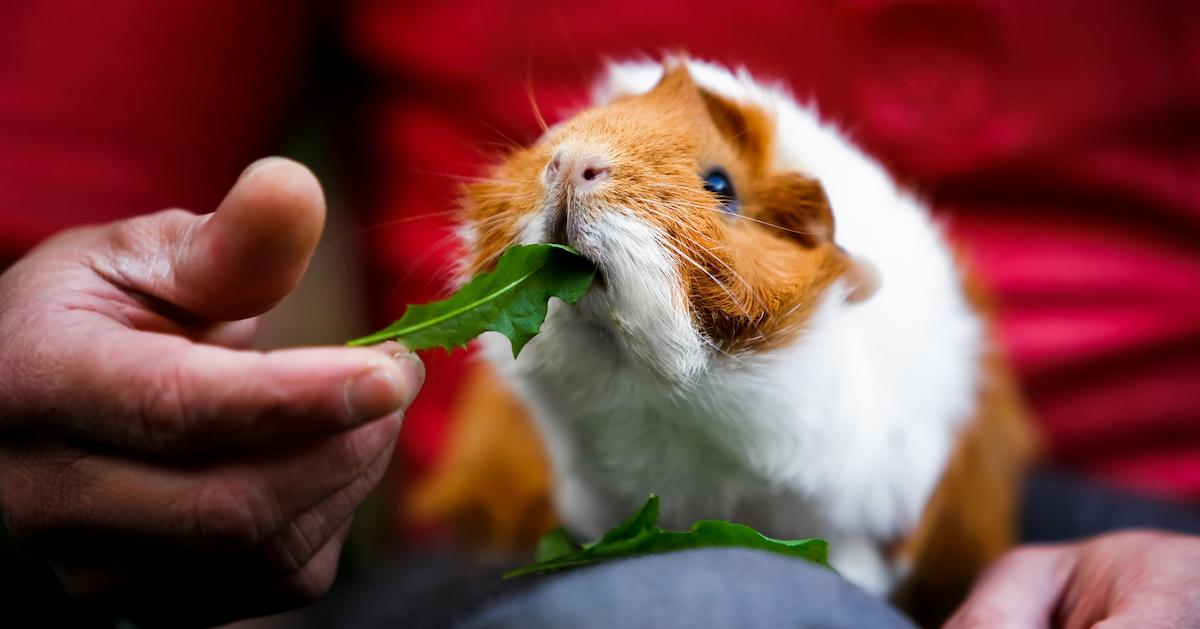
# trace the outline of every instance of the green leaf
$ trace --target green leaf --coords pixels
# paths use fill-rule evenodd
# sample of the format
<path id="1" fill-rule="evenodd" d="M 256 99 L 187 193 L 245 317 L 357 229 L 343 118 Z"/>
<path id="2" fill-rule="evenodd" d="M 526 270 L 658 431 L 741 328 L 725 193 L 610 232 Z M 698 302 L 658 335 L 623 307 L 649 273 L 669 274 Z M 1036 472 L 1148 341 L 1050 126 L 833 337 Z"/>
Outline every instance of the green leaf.
<path id="1" fill-rule="evenodd" d="M 721 520 L 704 520 L 697 522 L 687 531 L 671 531 L 658 528 L 659 498 L 652 494 L 643 507 L 626 521 L 610 531 L 598 542 L 575 548 L 561 528 L 551 531 L 539 545 L 536 563 L 507 572 L 503 575 L 505 579 L 594 563 L 618 558 L 708 547 L 735 547 L 756 549 L 802 559 L 832 570 L 828 563 L 828 543 L 821 539 L 779 540 L 765 536 L 750 527 Z"/>
<path id="2" fill-rule="evenodd" d="M 369 345 L 392 339 L 400 341 L 413 350 L 442 347 L 448 350 L 465 345 L 484 331 L 498 331 L 510 339 L 514 357 L 538 333 L 547 313 L 547 303 L 551 296 L 573 305 L 586 293 L 595 276 L 595 266 L 569 247 L 555 244 L 514 245 L 503 252 L 493 271 L 480 273 L 447 299 L 429 304 L 409 306 L 401 318 L 382 331 L 348 342 L 352 346 Z"/>
<path id="3" fill-rule="evenodd" d="M 598 544 L 610 544 L 633 538 L 654 530 L 656 526 L 659 516 L 660 498 L 652 493 L 645 504 L 636 512 L 625 521 L 605 534 Z"/>
<path id="4" fill-rule="evenodd" d="M 536 562 L 542 562 L 557 559 L 577 551 L 581 548 L 572 541 L 564 528 L 558 527 L 547 533 L 540 539 L 536 551 Z"/>

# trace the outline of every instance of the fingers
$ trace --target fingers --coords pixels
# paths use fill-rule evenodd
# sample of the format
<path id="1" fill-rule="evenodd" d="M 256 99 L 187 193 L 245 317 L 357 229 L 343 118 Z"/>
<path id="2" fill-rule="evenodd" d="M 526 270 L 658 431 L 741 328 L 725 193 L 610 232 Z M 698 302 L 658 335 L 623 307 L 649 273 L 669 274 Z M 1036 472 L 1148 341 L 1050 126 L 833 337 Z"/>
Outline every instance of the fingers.
<path id="1" fill-rule="evenodd" d="M 152 564 L 167 553 L 258 558 L 241 569 L 272 578 L 297 572 L 307 565 L 386 473 L 399 431 L 400 417 L 390 417 L 306 447 L 249 460 L 180 467 L 67 450 L 61 446 L 33 445 L 9 448 L 0 453 L 0 494 L 6 507 L 5 519 L 12 533 L 50 557 L 76 566 L 118 565 L 130 570 L 148 559 Z M 137 549 L 160 549 L 147 557 L 139 557 Z"/>
<path id="2" fill-rule="evenodd" d="M 369 466 L 366 472 L 315 506 L 293 519 L 262 545 L 261 550 L 268 566 L 286 573 L 292 573 L 311 563 L 311 559 L 320 553 L 321 543 L 337 533 L 336 526 L 352 517 L 355 511 L 384 477 L 392 459 L 395 441 L 392 446 Z"/>
<path id="3" fill-rule="evenodd" d="M 266 158 L 249 166 L 214 212 L 200 217 L 177 209 L 116 223 L 107 232 L 110 258 L 95 261 L 98 272 L 119 285 L 148 295 L 205 320 L 235 320 L 257 315 L 269 309 L 295 287 L 308 264 L 323 229 L 325 210 L 323 194 L 317 179 L 306 167 L 284 158 Z"/>
<path id="4" fill-rule="evenodd" d="M 1071 546 L 1029 546 L 1009 553 L 983 575 L 973 589 L 967 600 L 944 626 L 948 629 L 1007 627 L 1049 627 L 1060 599 L 1074 567 L 1075 555 Z"/>
<path id="5" fill-rule="evenodd" d="M 424 368 L 417 357 L 395 342 L 369 348 L 303 348 L 268 352 L 240 351 L 199 344 L 167 335 L 115 329 L 71 334 L 57 340 L 84 349 L 79 351 L 44 352 L 40 373 L 50 374 L 37 386 L 55 391 L 53 412 L 40 414 L 40 427 L 54 427 L 52 423 L 76 436 L 130 450 L 154 454 L 196 453 L 231 450 L 243 446 L 294 442 L 302 438 L 335 432 L 405 409 L 415 397 L 424 379 Z"/>
<path id="6" fill-rule="evenodd" d="M 172 553 L 136 554 L 135 549 L 123 548 L 124 558 L 113 554 L 106 564 L 52 559 L 51 566 L 66 591 L 97 606 L 114 610 L 143 627 L 208 627 L 238 619 L 284 611 L 315 601 L 328 591 L 336 575 L 341 551 L 353 518 L 347 517 L 304 566 L 293 572 L 279 576 L 266 576 L 250 569 L 237 557 Z"/>
<path id="7" fill-rule="evenodd" d="M 13 532 L 48 560 L 69 592 L 98 604 L 115 605 L 126 613 L 157 622 L 179 622 L 179 611 L 205 625 L 237 616 L 265 613 L 309 602 L 324 593 L 336 572 L 337 558 L 353 511 L 387 472 L 402 418 L 395 415 L 328 438 L 316 444 L 239 460 L 181 466 L 126 459 L 110 454 L 84 452 L 54 444 L 15 444 L 0 451 L 0 503 L 6 504 L 5 517 Z"/>
<path id="8" fill-rule="evenodd" d="M 190 626 L 207 627 L 237 619 L 285 611 L 316 601 L 330 589 L 336 576 L 342 548 L 351 526 L 349 517 L 339 524 L 333 535 L 313 555 L 307 563 L 294 572 L 273 580 L 257 582 L 234 576 L 227 570 L 216 569 L 203 586 L 211 588 L 214 582 L 222 584 L 206 596 L 180 593 L 177 588 L 162 591 L 162 601 L 149 610 L 144 603 L 145 592 L 154 592 L 154 588 L 132 589 L 135 606 L 139 601 L 144 612 L 131 614 L 131 618 L 141 626 L 181 627 L 181 609 L 189 609 L 185 622 Z"/>

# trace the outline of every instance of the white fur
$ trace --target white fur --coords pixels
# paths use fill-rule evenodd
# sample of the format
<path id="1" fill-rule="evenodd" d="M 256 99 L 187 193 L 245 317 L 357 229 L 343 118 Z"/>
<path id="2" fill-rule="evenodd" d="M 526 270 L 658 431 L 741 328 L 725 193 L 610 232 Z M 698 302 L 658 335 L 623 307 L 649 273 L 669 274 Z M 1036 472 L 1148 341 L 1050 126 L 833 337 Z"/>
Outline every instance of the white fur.
<path id="1" fill-rule="evenodd" d="M 662 496 L 664 525 L 683 528 L 698 518 L 729 518 L 781 537 L 827 536 L 837 570 L 873 592 L 884 593 L 893 586 L 899 568 L 886 558 L 881 548 L 912 530 L 942 472 L 959 426 L 973 413 L 982 343 L 982 325 L 966 303 L 951 253 L 922 205 L 899 189 L 880 166 L 780 88 L 755 83 L 744 71 L 734 74 L 708 63 L 688 62 L 696 83 L 728 98 L 758 106 L 775 119 L 775 168 L 801 171 L 820 180 L 832 205 L 839 244 L 878 267 L 883 281 L 878 292 L 864 303 L 847 304 L 843 284 L 834 284 L 812 316 L 804 333 L 788 347 L 733 357 L 716 350 L 693 327 L 684 311 L 678 270 L 663 248 L 646 245 L 663 242 L 652 226 L 617 208 L 592 216 L 577 234 L 579 248 L 603 263 L 610 289 L 590 292 L 576 309 L 554 301 L 543 329 L 515 362 L 503 337 L 484 336 L 485 351 L 530 406 L 547 441 L 556 477 L 556 503 L 568 526 L 581 535 L 595 538 L 655 492 Z M 658 63 L 616 65 L 596 92 L 597 103 L 651 89 L 663 73 Z M 523 241 L 544 239 L 534 219 L 522 226 Z"/>

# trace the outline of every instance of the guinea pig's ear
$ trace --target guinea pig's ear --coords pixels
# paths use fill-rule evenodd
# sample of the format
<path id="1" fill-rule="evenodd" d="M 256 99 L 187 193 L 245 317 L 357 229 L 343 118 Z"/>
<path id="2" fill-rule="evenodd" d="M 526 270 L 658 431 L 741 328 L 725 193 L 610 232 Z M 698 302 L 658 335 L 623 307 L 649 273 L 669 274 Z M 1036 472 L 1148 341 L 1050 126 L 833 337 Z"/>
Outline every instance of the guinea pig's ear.
<path id="1" fill-rule="evenodd" d="M 881 277 L 878 268 L 866 258 L 851 255 L 842 250 L 842 254 L 846 257 L 847 269 L 844 275 L 849 291 L 846 297 L 846 301 L 852 303 L 859 303 L 867 300 L 877 292 L 881 284 Z"/>
<path id="2" fill-rule="evenodd" d="M 700 96 L 700 89 L 693 80 L 685 62 L 677 59 L 664 61 L 662 77 L 651 91 L 653 94 L 690 100 L 694 99 L 698 100 Z"/>
<path id="3" fill-rule="evenodd" d="M 725 140 L 731 144 L 747 162 L 755 173 L 759 172 L 765 163 L 770 143 L 770 121 L 762 111 L 750 106 L 744 106 L 700 87 L 694 80 L 686 63 L 682 58 L 671 58 L 664 62 L 663 76 L 651 92 L 662 97 L 673 98 L 690 113 L 694 107 L 696 116 L 707 114 Z"/>
<path id="4" fill-rule="evenodd" d="M 749 197 L 745 200 L 751 212 L 757 214 L 756 218 L 780 228 L 784 234 L 808 247 L 814 247 L 833 242 L 834 232 L 834 222 L 833 215 L 823 188 L 818 181 L 796 173 L 782 173 L 764 177 L 763 184 L 746 191 Z"/>
<path id="5" fill-rule="evenodd" d="M 700 88 L 700 94 L 710 118 L 725 140 L 732 145 L 751 168 L 757 172 L 765 165 L 770 147 L 770 121 L 762 111 L 753 107 L 740 105 L 731 100 Z"/>
<path id="6" fill-rule="evenodd" d="M 847 252 L 834 242 L 834 217 L 824 190 L 818 181 L 796 173 L 782 173 L 766 177 L 764 185 L 752 191 L 748 201 L 757 219 L 778 227 L 785 235 L 810 248 L 826 245 L 833 247 L 836 256 L 846 268 L 844 276 L 850 291 L 845 299 L 853 303 L 865 301 L 875 294 L 880 285 L 880 272 L 870 261 Z"/>

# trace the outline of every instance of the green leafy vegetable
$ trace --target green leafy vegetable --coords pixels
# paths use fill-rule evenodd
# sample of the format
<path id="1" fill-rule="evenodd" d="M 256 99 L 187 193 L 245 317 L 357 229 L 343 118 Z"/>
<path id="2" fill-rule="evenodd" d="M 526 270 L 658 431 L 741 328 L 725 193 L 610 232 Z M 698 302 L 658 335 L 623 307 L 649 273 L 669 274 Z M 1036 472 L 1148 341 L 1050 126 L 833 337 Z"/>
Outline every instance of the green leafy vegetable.
<path id="1" fill-rule="evenodd" d="M 584 295 L 594 279 L 595 267 L 570 247 L 554 244 L 514 245 L 503 252 L 494 271 L 480 273 L 446 300 L 422 305 L 410 305 L 401 318 L 382 331 L 348 342 L 351 346 L 368 345 L 392 339 L 401 341 L 410 349 L 416 350 L 437 347 L 451 348 L 464 346 L 486 330 L 501 332 L 510 339 L 515 358 L 527 342 L 538 333 L 547 313 L 547 302 L 552 295 L 572 305 Z"/>
<path id="2" fill-rule="evenodd" d="M 659 498 L 652 494 L 641 509 L 624 522 L 604 535 L 599 542 L 578 546 L 571 541 L 563 529 L 555 529 L 542 538 L 537 550 L 536 563 L 510 571 L 504 575 L 505 579 L 531 574 L 578 566 L 628 556 L 652 554 L 704 547 L 739 547 L 763 550 L 806 560 L 827 568 L 828 543 L 823 540 L 814 538 L 799 540 L 779 540 L 764 536 L 750 527 L 721 520 L 703 520 L 696 523 L 687 531 L 669 531 L 658 528 Z"/>

